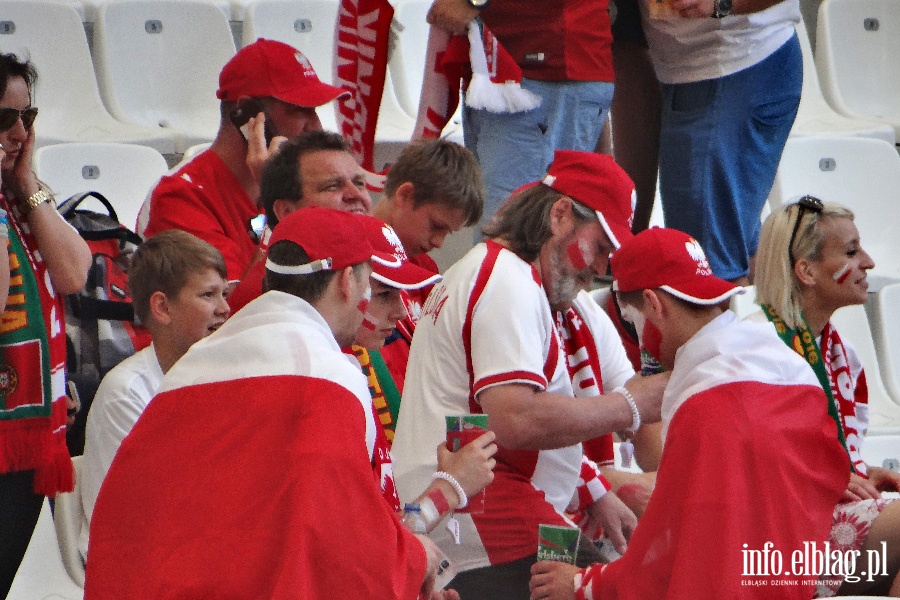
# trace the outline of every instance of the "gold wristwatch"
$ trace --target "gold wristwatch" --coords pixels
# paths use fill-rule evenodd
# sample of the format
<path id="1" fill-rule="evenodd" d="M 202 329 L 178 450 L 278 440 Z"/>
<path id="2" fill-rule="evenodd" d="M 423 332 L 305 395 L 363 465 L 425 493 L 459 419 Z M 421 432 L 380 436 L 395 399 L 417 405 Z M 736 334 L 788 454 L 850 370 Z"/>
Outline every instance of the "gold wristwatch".
<path id="1" fill-rule="evenodd" d="M 42 204 L 53 200 L 53 196 L 44 187 L 40 187 L 38 191 L 30 196 L 26 201 L 26 205 L 28 206 L 28 212 L 30 212 Z"/>

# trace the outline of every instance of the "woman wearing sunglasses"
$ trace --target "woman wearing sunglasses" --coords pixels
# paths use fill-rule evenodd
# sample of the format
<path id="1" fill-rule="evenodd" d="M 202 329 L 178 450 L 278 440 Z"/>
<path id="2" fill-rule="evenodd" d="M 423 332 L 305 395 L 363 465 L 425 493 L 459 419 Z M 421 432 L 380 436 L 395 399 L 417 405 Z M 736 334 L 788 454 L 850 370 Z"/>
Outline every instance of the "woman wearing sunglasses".
<path id="1" fill-rule="evenodd" d="M 0 192 L 0 231 L 6 228 L 5 254 L 8 259 L 9 293 L 0 325 L 0 512 L 0 597 L 6 596 L 29 541 L 45 497 L 73 489 L 73 469 L 65 442 L 66 398 L 64 389 L 66 341 L 62 318 L 63 313 L 62 296 L 82 289 L 91 260 L 90 251 L 77 232 L 64 221 L 55 208 L 51 193 L 40 184 L 30 166 L 35 138 L 33 123 L 38 111 L 30 104 L 36 76 L 33 66 L 11 54 L 0 55 Z"/>
<path id="2" fill-rule="evenodd" d="M 830 548 L 842 551 L 860 551 L 853 571 L 858 577 L 867 567 L 868 550 L 883 551 L 882 542 L 886 542 L 887 565 L 857 582 L 846 581 L 841 585 L 841 577 L 821 578 L 833 584 L 818 586 L 817 597 L 845 594 L 877 593 L 900 597 L 900 503 L 882 497 L 879 491 L 900 489 L 900 474 L 865 464 L 859 452 L 868 426 L 867 387 L 861 361 L 852 347 L 842 340 L 830 321 L 833 313 L 841 307 L 866 303 L 868 289 L 867 271 L 874 267 L 874 262 L 861 246 L 851 210 L 835 204 L 824 204 L 817 198 L 805 196 L 798 201 L 772 213 L 762 227 L 756 265 L 757 298 L 779 335 L 787 345 L 806 357 L 819 379 L 827 398 L 829 413 L 836 422 L 838 438 L 846 449 L 851 478 L 843 499 L 834 512 Z"/>

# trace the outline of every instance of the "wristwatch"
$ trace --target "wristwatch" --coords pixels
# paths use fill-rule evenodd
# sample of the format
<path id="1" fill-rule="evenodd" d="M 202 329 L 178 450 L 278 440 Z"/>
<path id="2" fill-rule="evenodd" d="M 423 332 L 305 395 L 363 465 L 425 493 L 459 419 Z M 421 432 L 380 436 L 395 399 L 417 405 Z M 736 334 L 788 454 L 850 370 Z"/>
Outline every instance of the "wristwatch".
<path id="1" fill-rule="evenodd" d="M 41 204 L 51 201 L 53 197 L 47 190 L 41 187 L 38 191 L 30 196 L 26 201 L 28 208 L 28 212 L 35 209 Z"/>
<path id="2" fill-rule="evenodd" d="M 722 18 L 731 15 L 732 11 L 732 0 L 715 0 L 714 5 L 714 11 L 713 18 Z"/>
<path id="3" fill-rule="evenodd" d="M 472 7 L 480 10 L 484 8 L 489 4 L 490 0 L 466 0 L 467 3 Z"/>

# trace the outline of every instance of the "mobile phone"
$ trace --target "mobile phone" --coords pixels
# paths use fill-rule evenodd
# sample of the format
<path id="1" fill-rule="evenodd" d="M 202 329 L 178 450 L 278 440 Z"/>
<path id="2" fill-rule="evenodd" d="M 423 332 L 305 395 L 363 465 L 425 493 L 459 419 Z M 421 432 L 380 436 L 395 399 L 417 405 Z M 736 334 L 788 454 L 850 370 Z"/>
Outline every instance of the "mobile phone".
<path id="1" fill-rule="evenodd" d="M 259 99 L 254 98 L 250 98 L 239 103 L 234 111 L 231 112 L 230 117 L 231 122 L 238 128 L 245 140 L 249 139 L 250 132 L 248 123 L 250 119 L 256 116 L 260 113 L 264 114 L 266 118 L 264 128 L 264 133 L 267 147 L 277 133 L 270 117 L 266 114 L 263 106 Z"/>

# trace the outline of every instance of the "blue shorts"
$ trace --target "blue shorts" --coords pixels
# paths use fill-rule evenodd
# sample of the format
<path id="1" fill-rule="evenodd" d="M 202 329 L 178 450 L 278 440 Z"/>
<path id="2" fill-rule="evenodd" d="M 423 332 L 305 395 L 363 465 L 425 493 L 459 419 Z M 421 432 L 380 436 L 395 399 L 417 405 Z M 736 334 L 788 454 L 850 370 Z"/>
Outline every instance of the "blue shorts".
<path id="1" fill-rule="evenodd" d="M 515 113 L 492 113 L 463 106 L 464 141 L 466 146 L 474 153 L 482 169 L 486 191 L 485 213 L 478 227 L 485 225 L 515 188 L 543 177 L 556 149 L 594 151 L 612 100 L 613 84 L 606 82 L 552 82 L 524 79 L 522 86 L 542 97 L 542 105 L 530 111 Z"/>
<path id="2" fill-rule="evenodd" d="M 749 257 L 755 255 L 759 236 L 761 212 L 772 185 L 785 143 L 797 113 L 802 83 L 802 56 L 796 35 L 779 49 L 758 64 L 722 78 L 683 84 L 663 85 L 663 103 L 660 142 L 660 190 L 666 226 L 687 232 L 698 240 L 706 252 L 714 273 L 721 278 L 734 279 L 749 274 Z"/>

